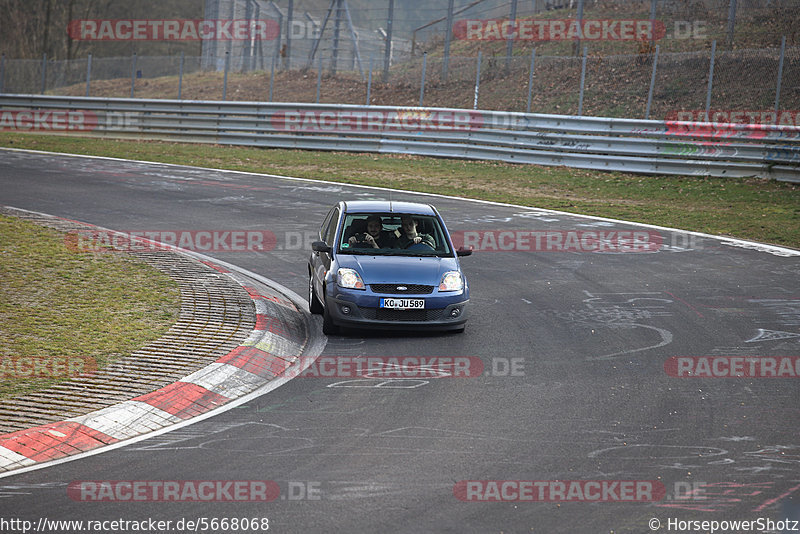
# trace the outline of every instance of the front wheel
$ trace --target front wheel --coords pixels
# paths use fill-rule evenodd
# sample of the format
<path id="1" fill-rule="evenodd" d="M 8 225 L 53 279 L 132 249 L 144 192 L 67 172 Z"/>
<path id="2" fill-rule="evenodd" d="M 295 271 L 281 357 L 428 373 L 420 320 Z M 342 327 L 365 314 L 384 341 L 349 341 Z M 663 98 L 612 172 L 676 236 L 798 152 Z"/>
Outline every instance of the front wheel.
<path id="1" fill-rule="evenodd" d="M 325 335 L 336 335 L 339 331 L 339 327 L 333 323 L 332 317 L 329 311 L 329 306 L 325 305 L 323 312 L 323 321 L 322 330 Z"/>
<path id="2" fill-rule="evenodd" d="M 319 314 L 323 313 L 323 305 L 317 297 L 314 291 L 313 284 L 313 277 L 311 273 L 309 273 L 308 295 L 309 309 L 312 314 Z"/>

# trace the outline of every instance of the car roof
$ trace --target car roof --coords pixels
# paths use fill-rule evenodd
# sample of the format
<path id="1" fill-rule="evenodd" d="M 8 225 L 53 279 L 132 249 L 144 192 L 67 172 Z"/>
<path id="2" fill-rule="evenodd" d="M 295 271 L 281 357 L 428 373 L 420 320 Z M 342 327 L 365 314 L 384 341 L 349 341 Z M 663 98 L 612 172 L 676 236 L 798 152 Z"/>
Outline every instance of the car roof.
<path id="1" fill-rule="evenodd" d="M 408 213 L 418 215 L 435 215 L 436 213 L 433 207 L 428 204 L 407 202 L 389 201 L 366 200 L 364 201 L 348 201 L 344 202 L 345 212 L 350 213 Z"/>

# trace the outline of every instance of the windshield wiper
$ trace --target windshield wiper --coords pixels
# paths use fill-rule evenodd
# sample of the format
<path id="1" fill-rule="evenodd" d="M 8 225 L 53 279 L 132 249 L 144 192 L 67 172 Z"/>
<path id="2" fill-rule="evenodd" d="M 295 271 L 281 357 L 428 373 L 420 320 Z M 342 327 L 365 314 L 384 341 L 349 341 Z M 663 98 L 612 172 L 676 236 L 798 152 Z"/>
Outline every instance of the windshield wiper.
<path id="1" fill-rule="evenodd" d="M 340 249 L 338 253 L 340 254 L 361 255 L 387 255 L 388 251 L 384 251 L 380 249 Z"/>
<path id="2" fill-rule="evenodd" d="M 419 251 L 403 251 L 394 255 L 400 256 L 417 257 L 447 257 L 448 255 L 438 251 L 425 252 Z"/>

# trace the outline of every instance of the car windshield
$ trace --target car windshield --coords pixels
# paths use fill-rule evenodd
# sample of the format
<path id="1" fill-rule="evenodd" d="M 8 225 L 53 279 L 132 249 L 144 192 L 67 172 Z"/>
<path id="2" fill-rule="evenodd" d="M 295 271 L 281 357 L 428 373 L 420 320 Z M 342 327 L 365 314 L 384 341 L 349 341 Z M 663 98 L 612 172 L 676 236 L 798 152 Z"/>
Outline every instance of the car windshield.
<path id="1" fill-rule="evenodd" d="M 340 254 L 424 256 L 452 256 L 451 248 L 438 217 L 426 215 L 388 213 L 358 213 L 345 215 L 340 241 L 337 248 Z"/>

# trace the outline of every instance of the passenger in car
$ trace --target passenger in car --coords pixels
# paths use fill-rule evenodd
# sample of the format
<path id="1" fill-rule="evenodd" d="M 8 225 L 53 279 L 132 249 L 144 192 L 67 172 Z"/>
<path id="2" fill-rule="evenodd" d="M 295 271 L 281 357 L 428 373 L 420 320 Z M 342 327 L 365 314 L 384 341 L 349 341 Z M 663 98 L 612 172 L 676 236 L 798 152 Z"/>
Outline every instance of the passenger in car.
<path id="1" fill-rule="evenodd" d="M 383 220 L 378 214 L 371 214 L 366 221 L 366 232 L 352 236 L 348 241 L 350 245 L 356 247 L 389 248 L 395 247 L 396 238 L 393 233 L 383 229 Z"/>
<path id="2" fill-rule="evenodd" d="M 431 235 L 417 232 L 417 221 L 409 215 L 403 215 L 401 218 L 401 226 L 402 232 L 395 245 L 397 248 L 405 249 L 415 244 L 423 243 L 435 249 L 435 240 Z"/>

